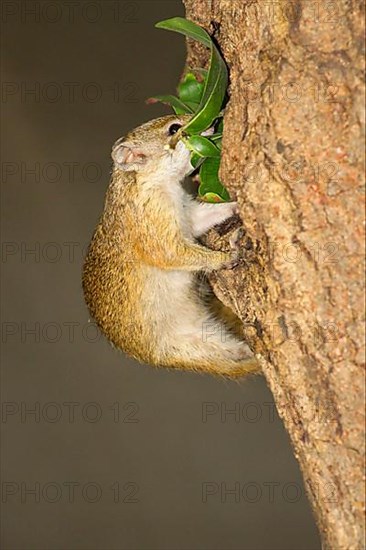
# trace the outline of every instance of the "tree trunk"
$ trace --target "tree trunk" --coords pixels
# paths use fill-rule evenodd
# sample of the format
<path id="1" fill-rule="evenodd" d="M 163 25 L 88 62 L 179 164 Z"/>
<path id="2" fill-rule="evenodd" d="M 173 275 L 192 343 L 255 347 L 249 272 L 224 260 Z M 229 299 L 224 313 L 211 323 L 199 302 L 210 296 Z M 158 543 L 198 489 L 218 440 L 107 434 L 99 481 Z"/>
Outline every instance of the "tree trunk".
<path id="1" fill-rule="evenodd" d="M 363 393 L 364 385 L 363 366 L 363 196 L 362 192 L 364 97 L 362 48 L 364 19 L 361 0 L 314 1 L 310 0 L 184 0 L 187 18 L 203 26 L 216 39 L 230 70 L 230 98 L 225 114 L 221 178 L 233 197 L 238 199 L 245 232 L 242 242 L 243 260 L 236 270 L 219 272 L 212 280 L 217 295 L 235 310 L 243 323 L 246 338 L 257 354 L 299 461 L 325 547 L 346 550 L 363 548 L 363 450 L 364 442 Z M 189 41 L 187 67 L 198 67 L 207 62 L 207 53 L 201 45 Z M 211 234 L 210 242 L 213 247 L 219 237 Z"/>

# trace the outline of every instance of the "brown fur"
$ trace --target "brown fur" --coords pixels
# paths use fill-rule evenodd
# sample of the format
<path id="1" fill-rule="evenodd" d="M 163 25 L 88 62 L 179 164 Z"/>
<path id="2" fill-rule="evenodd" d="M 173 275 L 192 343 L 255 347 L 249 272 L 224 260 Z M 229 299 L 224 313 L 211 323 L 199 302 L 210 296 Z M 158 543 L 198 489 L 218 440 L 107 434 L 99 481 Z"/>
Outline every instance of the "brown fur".
<path id="1" fill-rule="evenodd" d="M 204 332 L 205 323 L 217 322 L 195 289 L 195 277 L 198 272 L 214 270 L 230 263 L 234 256 L 230 253 L 213 251 L 199 244 L 192 236 L 194 201 L 185 197 L 180 182 L 186 173 L 189 160 L 186 150 L 179 146 L 170 148 L 167 126 L 178 119 L 175 115 L 152 121 L 131 132 L 124 140 L 117 140 L 113 150 L 115 163 L 111 181 L 107 192 L 103 214 L 93 236 L 84 265 L 83 284 L 85 299 L 91 315 L 114 346 L 145 363 L 236 377 L 258 369 L 256 361 L 244 343 L 229 334 L 220 324 L 218 334 L 211 333 L 208 339 Z M 165 175 L 167 165 L 173 172 Z M 210 209 L 209 217 L 218 214 Z M 186 119 L 180 117 L 182 125 Z"/>

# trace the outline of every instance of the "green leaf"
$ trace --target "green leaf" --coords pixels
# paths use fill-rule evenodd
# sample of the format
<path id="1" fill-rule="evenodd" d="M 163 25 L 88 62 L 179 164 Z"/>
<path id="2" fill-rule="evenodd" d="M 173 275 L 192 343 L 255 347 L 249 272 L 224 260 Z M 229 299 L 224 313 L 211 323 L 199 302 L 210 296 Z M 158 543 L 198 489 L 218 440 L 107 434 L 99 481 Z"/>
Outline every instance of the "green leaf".
<path id="1" fill-rule="evenodd" d="M 216 47 L 212 44 L 211 59 L 209 72 L 199 107 L 197 111 L 190 121 L 186 125 L 185 130 L 187 133 L 194 134 L 199 133 L 210 127 L 219 114 L 225 94 L 227 85 L 227 72 L 226 67 Z"/>
<path id="2" fill-rule="evenodd" d="M 206 79 L 208 74 L 208 70 L 203 68 L 193 68 L 189 70 L 194 73 L 196 73 L 195 72 L 199 74 L 203 77 L 204 81 Z"/>
<path id="3" fill-rule="evenodd" d="M 192 103 L 199 105 L 202 95 L 204 87 L 202 83 L 198 82 L 196 78 L 193 73 L 188 73 L 178 87 L 178 94 L 180 99 L 187 104 Z"/>
<path id="4" fill-rule="evenodd" d="M 229 194 L 222 184 L 218 176 L 222 143 L 223 115 L 222 108 L 225 97 L 228 80 L 227 68 L 219 52 L 208 33 L 198 25 L 181 17 L 176 17 L 157 23 L 156 27 L 180 33 L 191 39 L 198 41 L 210 49 L 210 60 L 209 69 L 191 69 L 178 87 L 179 99 L 172 96 L 156 96 L 158 100 L 163 100 L 174 108 L 177 113 L 188 113 L 192 115 L 189 121 L 182 130 L 188 136 L 184 140 L 188 148 L 192 151 L 191 158 L 192 166 L 196 169 L 200 166 L 200 179 L 199 196 L 209 202 L 223 202 L 231 199 Z M 211 127 L 214 121 L 221 118 L 217 127 L 216 133 L 208 138 L 199 135 L 205 130 Z M 200 73 L 204 79 L 203 83 L 199 82 L 193 73 Z"/>
<path id="5" fill-rule="evenodd" d="M 205 202 L 213 203 L 226 202 L 223 198 L 216 194 L 216 193 L 209 192 L 202 196 L 200 196 L 200 199 Z"/>
<path id="6" fill-rule="evenodd" d="M 228 80 L 227 68 L 219 52 L 206 31 L 202 28 L 191 21 L 185 19 L 180 17 L 177 17 L 156 23 L 156 27 L 181 33 L 188 37 L 198 41 L 210 48 L 211 52 L 210 64 L 200 103 L 196 113 L 184 128 L 185 132 L 191 135 L 200 133 L 210 127 L 215 119 L 219 115 L 226 91 Z"/>
<path id="7" fill-rule="evenodd" d="M 183 34 L 188 37 L 198 41 L 202 43 L 208 47 L 211 47 L 211 39 L 207 32 L 203 28 L 196 24 L 191 21 L 181 17 L 176 17 L 165 20 L 156 23 L 155 27 L 173 31 Z"/>
<path id="8" fill-rule="evenodd" d="M 196 135 L 192 135 L 189 139 L 185 140 L 185 142 L 189 149 L 199 156 L 204 157 L 220 157 L 220 151 L 215 144 L 205 137 Z"/>
<path id="9" fill-rule="evenodd" d="M 191 102 L 187 101 L 186 104 L 188 106 L 191 108 L 193 112 L 196 112 L 199 106 L 199 103 Z"/>
<path id="10" fill-rule="evenodd" d="M 230 200 L 230 195 L 224 187 L 221 182 L 218 175 L 220 164 L 220 158 L 207 158 L 203 163 L 200 170 L 200 181 L 199 194 L 202 198 L 209 193 L 213 193 L 221 197 L 224 202 Z"/>
<path id="11" fill-rule="evenodd" d="M 192 154 L 190 161 L 192 165 L 195 169 L 203 162 L 203 158 L 200 156 L 196 154 Z"/>
<path id="12" fill-rule="evenodd" d="M 160 102 L 171 106 L 177 114 L 191 114 L 194 112 L 191 107 L 186 104 L 175 96 L 171 95 L 156 95 L 146 100 L 146 103 L 152 104 L 158 102 Z"/>
<path id="13" fill-rule="evenodd" d="M 211 136 L 210 135 L 210 140 L 217 146 L 221 153 L 222 145 L 222 134 L 216 134 Z"/>

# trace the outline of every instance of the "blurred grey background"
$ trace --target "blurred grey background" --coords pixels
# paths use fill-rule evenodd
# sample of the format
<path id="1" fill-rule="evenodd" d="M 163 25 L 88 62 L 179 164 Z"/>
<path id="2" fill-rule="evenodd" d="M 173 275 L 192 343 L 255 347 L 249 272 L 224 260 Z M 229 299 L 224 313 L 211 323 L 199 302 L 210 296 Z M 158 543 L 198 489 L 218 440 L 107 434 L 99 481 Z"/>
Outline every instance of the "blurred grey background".
<path id="1" fill-rule="evenodd" d="M 314 550 L 321 547 L 292 450 L 263 379 L 229 383 L 206 376 L 159 370 L 139 365 L 112 349 L 89 323 L 81 289 L 81 260 L 102 208 L 111 165 L 110 151 L 113 141 L 138 124 L 170 111 L 159 105 L 146 106 L 143 100 L 156 93 L 173 93 L 185 61 L 184 37 L 153 28 L 156 21 L 185 13 L 180 0 L 40 2 L 2 2 L 2 359 L 2 427 L 3 433 L 2 478 L 2 549 L 168 550 L 183 549 Z"/>

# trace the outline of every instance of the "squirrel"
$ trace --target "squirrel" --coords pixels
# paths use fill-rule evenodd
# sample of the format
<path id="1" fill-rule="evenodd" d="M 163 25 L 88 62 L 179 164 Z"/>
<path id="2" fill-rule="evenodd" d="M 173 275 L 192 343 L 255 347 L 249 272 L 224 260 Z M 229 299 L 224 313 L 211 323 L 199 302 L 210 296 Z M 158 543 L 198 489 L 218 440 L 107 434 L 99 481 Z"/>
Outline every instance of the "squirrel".
<path id="1" fill-rule="evenodd" d="M 234 266 L 238 255 L 235 239 L 231 241 L 232 252 L 214 251 L 200 244 L 197 239 L 211 228 L 236 214 L 238 210 L 236 202 L 208 203 L 195 199 L 184 190 L 182 182 L 194 169 L 190 161 L 191 153 L 182 140 L 182 128 L 191 115 L 167 115 L 143 124 L 115 142 L 112 149 L 113 168 L 102 214 L 89 246 L 83 269 L 82 282 L 85 300 L 90 313 L 106 337 L 113 345 L 141 362 L 153 365 L 204 372 L 234 378 L 258 371 L 258 364 L 248 345 L 236 335 L 211 311 L 197 285 L 197 274 Z"/>

